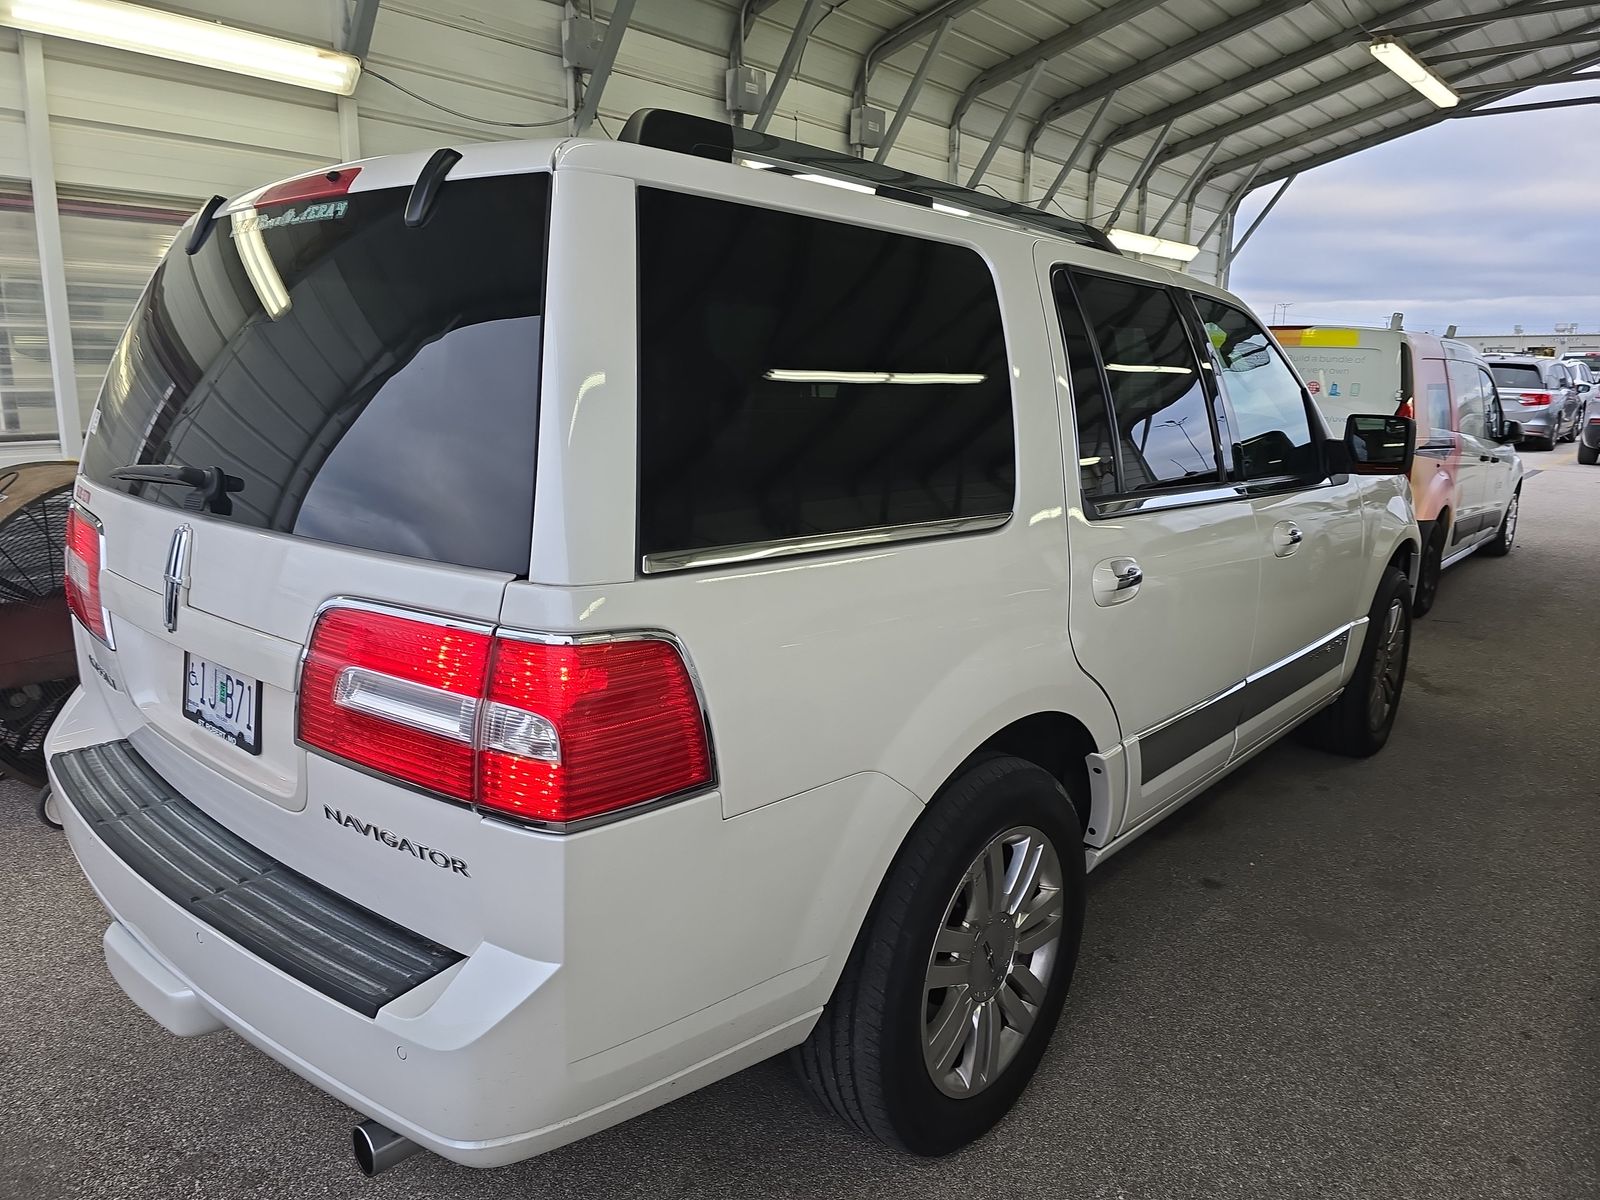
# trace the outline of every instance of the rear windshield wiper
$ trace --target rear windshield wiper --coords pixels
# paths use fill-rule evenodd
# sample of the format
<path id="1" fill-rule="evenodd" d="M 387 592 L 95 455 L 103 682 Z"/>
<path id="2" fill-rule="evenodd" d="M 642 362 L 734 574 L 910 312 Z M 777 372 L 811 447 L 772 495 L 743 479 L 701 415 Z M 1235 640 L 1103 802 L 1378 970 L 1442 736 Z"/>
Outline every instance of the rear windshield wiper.
<path id="1" fill-rule="evenodd" d="M 241 492 L 246 485 L 242 479 L 225 473 L 220 467 L 196 467 L 159 465 L 132 465 L 113 469 L 110 474 L 113 479 L 161 485 L 177 485 L 189 487 L 202 493 L 199 508 L 220 515 L 232 515 L 233 507 L 228 497 L 229 493 Z"/>

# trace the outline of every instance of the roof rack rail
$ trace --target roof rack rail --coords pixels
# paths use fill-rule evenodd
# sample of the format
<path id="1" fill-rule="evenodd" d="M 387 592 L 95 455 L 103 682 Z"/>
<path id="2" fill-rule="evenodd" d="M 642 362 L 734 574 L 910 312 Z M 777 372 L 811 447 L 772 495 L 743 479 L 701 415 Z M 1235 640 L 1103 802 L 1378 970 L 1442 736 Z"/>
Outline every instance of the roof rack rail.
<path id="1" fill-rule="evenodd" d="M 772 163 L 774 169 L 830 176 L 870 188 L 876 195 L 926 207 L 939 205 L 974 211 L 1115 254 L 1121 254 L 1105 233 L 1084 222 L 1053 214 L 1031 206 L 834 151 L 671 110 L 641 108 L 630 117 L 617 140 L 728 162 L 747 157 Z"/>

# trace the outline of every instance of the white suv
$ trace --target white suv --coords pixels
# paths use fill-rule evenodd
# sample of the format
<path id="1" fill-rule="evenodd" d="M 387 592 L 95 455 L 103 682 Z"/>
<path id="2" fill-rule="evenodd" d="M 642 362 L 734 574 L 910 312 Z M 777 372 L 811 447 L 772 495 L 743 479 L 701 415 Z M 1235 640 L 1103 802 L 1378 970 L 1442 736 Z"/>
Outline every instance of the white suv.
<path id="1" fill-rule="evenodd" d="M 1335 750 L 1365 756 L 1387 739 L 1404 679 L 1418 535 L 1404 483 L 1415 436 L 1407 420 L 1357 416 L 1332 439 L 1273 340 L 1226 291 L 1116 254 L 1094 230 L 972 192 L 694 118 L 642 113 L 622 141 L 543 141 L 363 161 L 206 206 L 158 269 L 111 364 L 84 453 L 67 559 L 83 683 L 49 737 L 50 769 L 74 852 L 113 918 L 104 940 L 109 969 L 140 1007 L 177 1035 L 228 1028 L 372 1119 L 355 1130 L 361 1165 L 378 1171 L 419 1145 L 466 1165 L 501 1165 L 577 1139 L 786 1049 L 825 1101 L 863 1130 L 920 1154 L 946 1153 L 992 1127 L 1025 1086 L 1058 1019 L 1077 955 L 1087 870 L 1301 721 Z"/>

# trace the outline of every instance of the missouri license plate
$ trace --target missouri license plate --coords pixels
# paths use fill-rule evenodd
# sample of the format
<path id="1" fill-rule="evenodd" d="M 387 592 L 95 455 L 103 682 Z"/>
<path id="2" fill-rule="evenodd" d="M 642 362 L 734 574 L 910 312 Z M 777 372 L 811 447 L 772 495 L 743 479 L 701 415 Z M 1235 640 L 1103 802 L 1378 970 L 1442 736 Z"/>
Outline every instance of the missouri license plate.
<path id="1" fill-rule="evenodd" d="M 259 755 L 261 748 L 261 716 L 262 683 L 258 680 L 186 652 L 183 712 L 184 716 L 220 738 L 253 755 Z"/>

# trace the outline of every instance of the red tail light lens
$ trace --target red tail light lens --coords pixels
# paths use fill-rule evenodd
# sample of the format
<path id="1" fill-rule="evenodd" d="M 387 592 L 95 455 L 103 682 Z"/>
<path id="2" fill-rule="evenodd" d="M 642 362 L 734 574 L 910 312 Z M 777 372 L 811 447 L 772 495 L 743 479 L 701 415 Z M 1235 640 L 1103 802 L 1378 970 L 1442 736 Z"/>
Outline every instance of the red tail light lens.
<path id="1" fill-rule="evenodd" d="M 300 684 L 298 737 L 307 746 L 446 797 L 543 823 L 561 824 L 583 820 L 707 785 L 712 779 L 709 743 L 697 693 L 676 645 L 650 636 L 558 645 L 492 635 L 487 628 L 456 627 L 397 614 L 339 607 L 322 614 L 312 635 Z"/>
<path id="2" fill-rule="evenodd" d="M 65 594 L 70 611 L 89 632 L 109 647 L 113 646 L 107 615 L 102 603 L 100 582 L 103 534 L 100 522 L 85 510 L 75 505 L 69 510 L 66 529 L 64 553 Z"/>
<path id="3" fill-rule="evenodd" d="M 555 645 L 501 639 L 497 641 L 485 716 L 479 799 L 481 805 L 546 821 L 574 821 L 707 784 L 711 778 L 710 754 L 698 698 L 682 657 L 671 643 L 654 639 Z M 532 715 L 554 735 L 554 746 L 523 718 Z"/>
<path id="4" fill-rule="evenodd" d="M 1412 401 L 1409 398 L 1401 402 L 1395 416 L 1410 420 L 1414 418 L 1414 410 Z"/>
<path id="5" fill-rule="evenodd" d="M 1549 406 L 1553 400 L 1553 394 L 1546 391 L 1524 391 L 1519 394 L 1523 406 Z"/>
<path id="6" fill-rule="evenodd" d="M 302 668 L 297 735 L 303 743 L 405 782 L 469 803 L 474 795 L 476 716 L 487 672 L 491 641 L 487 633 L 350 608 L 335 608 L 320 617 Z"/>

